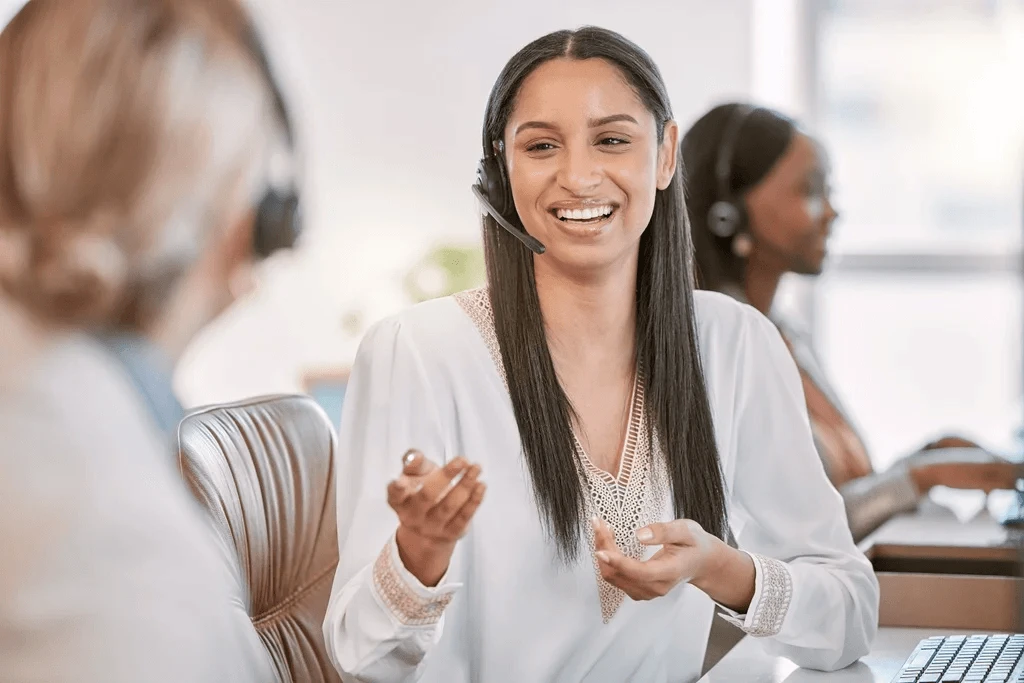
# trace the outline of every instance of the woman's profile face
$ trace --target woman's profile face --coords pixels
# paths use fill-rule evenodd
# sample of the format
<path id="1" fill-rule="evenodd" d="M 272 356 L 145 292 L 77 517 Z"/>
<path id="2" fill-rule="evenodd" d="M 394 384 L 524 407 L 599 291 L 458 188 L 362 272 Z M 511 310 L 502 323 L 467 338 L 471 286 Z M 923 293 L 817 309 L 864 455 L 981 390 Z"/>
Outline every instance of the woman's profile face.
<path id="1" fill-rule="evenodd" d="M 678 131 L 674 122 L 666 125 L 663 141 L 659 144 L 655 120 L 618 68 L 603 59 L 574 60 L 557 58 L 541 65 L 524 80 L 504 133 L 505 156 L 515 207 L 527 231 L 548 247 L 543 258 L 575 271 L 601 269 L 636 257 L 639 239 L 651 219 L 657 189 L 666 189 L 675 171 L 675 153 Z"/>
<path id="2" fill-rule="evenodd" d="M 826 161 L 819 145 L 805 135 L 797 134 L 768 174 L 746 195 L 746 205 L 754 238 L 754 251 L 750 257 L 768 261 L 780 271 L 813 275 L 820 274 L 827 251 L 827 242 L 833 222 L 837 215 L 828 198 Z"/>

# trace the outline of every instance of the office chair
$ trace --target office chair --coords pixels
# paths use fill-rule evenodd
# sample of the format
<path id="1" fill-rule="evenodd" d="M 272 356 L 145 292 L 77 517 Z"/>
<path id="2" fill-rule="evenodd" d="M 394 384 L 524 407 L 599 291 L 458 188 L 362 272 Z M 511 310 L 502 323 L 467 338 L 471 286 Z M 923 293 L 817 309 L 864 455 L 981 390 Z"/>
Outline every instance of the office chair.
<path id="1" fill-rule="evenodd" d="M 321 631 L 338 557 L 334 483 L 335 433 L 322 409 L 307 396 L 271 396 L 200 409 L 186 416 L 179 426 L 179 457 L 182 476 L 210 517 L 226 558 L 238 578 L 238 618 L 247 620 L 267 651 L 277 672 L 277 683 L 336 683 L 341 681 L 327 655 Z"/>

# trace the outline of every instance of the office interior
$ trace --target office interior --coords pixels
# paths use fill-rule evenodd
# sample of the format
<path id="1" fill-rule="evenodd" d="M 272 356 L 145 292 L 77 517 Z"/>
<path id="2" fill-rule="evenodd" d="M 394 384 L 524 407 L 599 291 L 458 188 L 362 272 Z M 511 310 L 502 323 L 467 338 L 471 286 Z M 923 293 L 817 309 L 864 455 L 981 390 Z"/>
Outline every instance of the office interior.
<path id="1" fill-rule="evenodd" d="M 825 273 L 814 281 L 786 281 L 780 304 L 806 326 L 821 357 L 883 468 L 924 439 L 950 430 L 973 436 L 1000 450 L 1020 450 L 1021 304 L 1017 253 L 1021 238 L 1021 94 L 1013 85 L 1022 68 L 1019 2 L 680 2 L 622 12 L 617 3 L 588 2 L 491 4 L 448 2 L 429 7 L 390 3 L 360 6 L 263 0 L 255 5 L 292 101 L 303 140 L 307 222 L 301 249 L 267 264 L 259 290 L 195 344 L 179 370 L 176 387 L 188 405 L 303 388 L 303 376 L 347 368 L 368 325 L 424 298 L 481 283 L 478 208 L 467 188 L 474 181 L 483 104 L 504 58 L 532 36 L 586 23 L 613 27 L 646 47 L 662 70 L 683 129 L 714 104 L 736 100 L 771 106 L 796 119 L 828 146 L 838 210 Z M 408 21 L 388 21 L 398 10 Z M 882 392 L 875 377 L 887 378 Z"/>
<path id="2" fill-rule="evenodd" d="M 351 364 L 364 334 L 373 323 L 419 302 L 480 286 L 485 276 L 480 234 L 480 208 L 470 191 L 480 153 L 480 122 L 490 88 L 506 59 L 529 40 L 554 29 L 592 24 L 616 30 L 646 48 L 661 69 L 683 130 L 715 104 L 742 100 L 790 115 L 828 149 L 836 220 L 823 275 L 784 277 L 776 311 L 804 329 L 865 442 L 875 470 L 884 470 L 927 441 L 957 433 L 1008 461 L 1024 461 L 1024 81 L 1024 2 L 1009 0 L 642 0 L 551 0 L 324 2 L 320 0 L 249 0 L 300 130 L 305 219 L 301 244 L 261 264 L 258 287 L 194 340 L 176 370 L 174 386 L 186 409 L 197 410 L 278 394 L 310 394 L 338 428 Z M 888 521 L 860 543 L 881 577 L 882 626 L 875 651 L 845 672 L 820 674 L 763 654 L 754 638 L 730 639 L 708 659 L 704 681 L 891 681 L 922 639 L 934 635 L 1021 632 L 1014 527 L 1002 523 L 1019 503 L 1015 491 L 983 492 L 936 487 L 924 509 Z M 21 5 L 7 1 L 8 16 Z"/>

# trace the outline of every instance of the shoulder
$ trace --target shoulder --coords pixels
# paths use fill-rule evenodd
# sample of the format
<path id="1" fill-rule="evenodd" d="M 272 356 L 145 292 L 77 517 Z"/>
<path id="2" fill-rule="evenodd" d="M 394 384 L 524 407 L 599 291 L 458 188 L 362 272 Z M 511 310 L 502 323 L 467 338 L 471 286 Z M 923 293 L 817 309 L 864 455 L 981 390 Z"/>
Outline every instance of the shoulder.
<path id="1" fill-rule="evenodd" d="M 31 605 L 57 594 L 71 612 L 85 616 L 80 628 L 40 630 L 35 637 L 41 648 L 60 637 L 59 651 L 66 655 L 46 664 L 58 667 L 69 661 L 84 661 L 99 648 L 116 649 L 146 624 L 160 636 L 139 649 L 134 665 L 146 659 L 163 672 L 182 670 L 178 679 L 194 679 L 198 666 L 226 667 L 248 657 L 246 645 L 226 641 L 235 636 L 225 606 L 232 597 L 230 568 L 222 561 L 201 511 L 177 473 L 171 446 L 149 420 L 147 411 L 117 361 L 97 343 L 82 335 L 51 339 L 25 362 L 20 382 L 0 384 L 0 495 L 5 512 L 0 518 L 0 563 L 0 621 L 13 619 L 16 628 L 38 621 L 38 613 L 4 611 L 4 595 L 19 594 Z M 218 645 L 190 636 L 196 621 L 206 624 Z M 77 672 L 92 681 L 94 675 L 84 670 Z M 162 615 L 153 625 L 152 614 Z"/>
<path id="2" fill-rule="evenodd" d="M 774 323 L 750 305 L 737 301 L 724 294 L 697 290 L 694 294 L 695 319 L 699 353 L 709 393 L 731 403 L 750 392 L 762 391 L 766 385 L 782 381 L 788 385 L 798 381 L 795 360 Z"/>
<path id="3" fill-rule="evenodd" d="M 420 362 L 428 365 L 447 364 L 457 361 L 460 352 L 479 342 L 480 332 L 477 321 L 471 317 L 474 312 L 485 317 L 489 314 L 489 303 L 485 290 L 472 290 L 455 295 L 436 299 L 420 303 L 379 321 L 370 327 L 360 345 L 359 356 L 387 354 L 414 354 Z"/>
<path id="4" fill-rule="evenodd" d="M 465 296 L 474 294 L 483 290 L 429 300 L 410 307 L 390 318 L 386 319 L 383 323 L 401 331 L 402 335 L 417 344 L 427 344 L 437 341 L 454 341 L 465 332 L 466 312 L 460 302 Z"/>
<path id="5" fill-rule="evenodd" d="M 199 512 L 176 474 L 171 448 L 145 420 L 145 411 L 115 363 L 98 345 L 82 338 L 69 338 L 40 353 L 26 372 L 26 380 L 0 393 L 0 435 L 5 447 L 0 450 L 0 497 L 11 514 L 0 520 L 0 544 L 11 551 L 0 558 L 0 584 L 22 590 L 45 589 L 46 584 L 74 591 L 77 600 L 89 601 L 88 591 L 108 599 L 114 579 L 122 580 L 126 594 L 138 589 L 135 599 L 151 599 L 132 575 L 159 570 L 199 578 L 198 565 L 209 569 L 215 557 L 207 545 Z M 42 557 L 49 557 L 46 583 L 27 569 Z M 31 534 L 23 524 L 31 519 Z"/>
<path id="6" fill-rule="evenodd" d="M 13 487 L 0 497 L 19 507 L 20 514 L 40 516 L 64 527 L 67 533 L 108 538 L 121 534 L 132 536 L 144 528 L 144 536 L 152 535 L 163 539 L 163 545 L 142 543 L 151 549 L 181 542 L 182 548 L 193 541 L 200 513 L 183 485 L 176 469 L 173 447 L 153 425 L 146 408 L 117 362 L 100 345 L 85 337 L 70 337 L 43 351 L 26 371 L 25 381 L 0 393 L 0 436 L 6 447 L 0 450 L 0 487 Z"/>
<path id="7" fill-rule="evenodd" d="M 35 510 L 51 518 L 67 515 L 69 524 L 80 527 L 96 522 L 95 531 L 102 528 L 97 517 L 111 506 L 118 506 L 127 518 L 153 520 L 167 512 L 164 522 L 173 526 L 174 507 L 188 506 L 188 499 L 175 470 L 172 447 L 153 426 L 145 407 L 115 360 L 98 345 L 85 337 L 73 337 L 58 341 L 37 356 L 26 370 L 25 380 L 0 392 L 0 437 L 6 445 L 0 454 L 0 481 L 19 488 L 22 495 L 16 496 L 25 512 Z"/>
<path id="8" fill-rule="evenodd" d="M 0 430 L 6 435 L 18 435 L 39 439 L 42 444 L 61 440 L 103 453 L 99 458 L 116 456 L 120 452 L 144 446 L 156 448 L 157 438 L 154 430 L 148 429 L 144 409 L 117 363 L 98 345 L 80 334 L 51 338 L 23 366 L 18 382 L 7 382 L 0 390 L 1 415 Z M 66 452 L 53 452 L 54 457 L 72 457 L 79 448 Z"/>
<path id="9" fill-rule="evenodd" d="M 10 392 L 5 392 L 4 401 L 19 403 L 13 407 L 25 420 L 25 428 L 34 428 L 37 418 L 51 421 L 47 435 L 66 439 L 82 446 L 67 453 L 70 458 L 80 449 L 98 453 L 93 458 L 130 458 L 134 460 L 167 459 L 169 444 L 165 444 L 131 382 L 116 359 L 90 338 L 83 335 L 73 335 L 55 341 L 26 367 L 25 380 Z M 16 426 L 9 422 L 5 426 L 12 429 Z"/>
<path id="10" fill-rule="evenodd" d="M 697 289 L 694 293 L 694 314 L 698 341 L 702 355 L 706 358 L 721 355 L 734 357 L 755 339 L 775 338 L 779 339 L 779 333 L 772 322 L 752 306 L 738 301 L 725 294 Z"/>

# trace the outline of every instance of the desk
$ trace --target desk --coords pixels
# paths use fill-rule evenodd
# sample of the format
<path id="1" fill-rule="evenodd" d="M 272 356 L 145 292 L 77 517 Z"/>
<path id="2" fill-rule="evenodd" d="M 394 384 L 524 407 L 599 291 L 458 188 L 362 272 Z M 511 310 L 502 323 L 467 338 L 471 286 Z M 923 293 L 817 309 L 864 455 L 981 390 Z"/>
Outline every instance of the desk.
<path id="1" fill-rule="evenodd" d="M 930 547 L 938 546 L 966 548 L 995 548 L 1006 547 L 1010 542 L 1010 531 L 994 519 L 986 508 L 968 520 L 961 522 L 952 511 L 929 500 L 922 503 L 921 512 L 894 517 L 864 539 L 859 545 L 860 549 L 870 555 L 872 548 L 887 545 Z"/>
<path id="2" fill-rule="evenodd" d="M 1018 591 L 1021 587 L 1018 571 L 1019 556 L 1010 530 L 1000 525 L 986 508 L 967 521 L 961 521 L 947 510 L 929 502 L 923 503 L 920 513 L 893 518 L 859 545 L 875 567 L 881 589 L 879 625 L 893 627 L 920 627 L 938 629 L 976 629 L 996 631 L 1018 630 Z"/>
<path id="3" fill-rule="evenodd" d="M 788 659 L 768 655 L 757 638 L 746 637 L 701 679 L 699 683 L 816 683 L 820 681 L 854 683 L 890 683 L 919 641 L 925 638 L 937 635 L 966 634 L 977 633 L 969 630 L 941 631 L 926 629 L 881 628 L 869 655 L 854 665 L 838 672 L 826 673 L 800 669 Z"/>
<path id="4" fill-rule="evenodd" d="M 889 683 L 921 639 L 937 635 L 982 633 L 986 631 L 950 627 L 913 628 L 894 625 L 880 628 L 870 654 L 859 662 L 839 672 L 825 673 L 800 669 L 789 660 L 768 655 L 757 638 L 745 637 L 700 679 L 700 683 L 812 683 L 819 681 L 843 681 L 849 683 Z M 986 509 L 967 521 L 961 521 L 948 509 L 926 500 L 918 513 L 893 518 L 865 539 L 859 546 L 869 557 L 882 557 L 897 550 L 902 557 L 934 557 L 938 554 L 970 558 L 999 557 L 1011 547 L 1013 534 L 999 524 Z M 932 580 L 935 575 L 887 574 L 880 574 L 883 599 L 880 621 L 883 625 L 899 619 L 913 619 L 917 608 L 900 599 L 899 590 Z M 1004 599 L 1005 609 L 1015 610 L 1017 601 Z M 972 612 L 961 604 L 959 619 Z M 927 618 L 943 618 L 944 614 L 932 615 Z"/>

